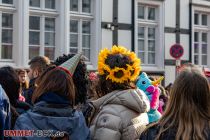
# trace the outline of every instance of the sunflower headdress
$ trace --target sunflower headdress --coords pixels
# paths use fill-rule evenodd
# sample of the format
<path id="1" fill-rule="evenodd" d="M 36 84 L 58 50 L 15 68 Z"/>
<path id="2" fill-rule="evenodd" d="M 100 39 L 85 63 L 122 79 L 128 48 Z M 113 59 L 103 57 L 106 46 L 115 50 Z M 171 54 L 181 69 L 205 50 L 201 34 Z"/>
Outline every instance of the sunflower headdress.
<path id="1" fill-rule="evenodd" d="M 113 46 L 111 50 L 109 50 L 106 48 L 102 50 L 101 51 L 99 54 L 98 65 L 98 69 L 99 75 L 105 75 L 107 80 L 108 79 L 111 80 L 113 82 L 120 83 L 124 83 L 130 81 L 135 81 L 139 74 L 141 69 L 140 65 L 141 63 L 140 59 L 138 58 L 134 52 L 131 52 L 125 48 L 121 46 Z M 129 64 L 125 64 L 125 67 L 120 67 L 114 66 L 116 67 L 110 67 L 106 62 L 107 58 L 113 55 L 120 55 L 128 57 L 128 58 L 130 61 L 130 63 Z"/>

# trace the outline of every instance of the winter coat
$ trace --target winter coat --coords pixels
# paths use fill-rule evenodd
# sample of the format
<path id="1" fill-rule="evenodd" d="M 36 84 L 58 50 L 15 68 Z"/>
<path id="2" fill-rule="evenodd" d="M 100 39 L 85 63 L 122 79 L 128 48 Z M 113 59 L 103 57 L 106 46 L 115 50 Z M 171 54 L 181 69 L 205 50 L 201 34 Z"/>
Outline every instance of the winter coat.
<path id="1" fill-rule="evenodd" d="M 13 129 L 16 121 L 18 117 L 22 114 L 26 112 L 33 107 L 29 104 L 28 103 L 17 100 L 15 105 L 13 107 L 11 104 L 11 129 Z"/>
<path id="2" fill-rule="evenodd" d="M 9 130 L 10 128 L 10 122 L 11 118 L 10 105 L 9 99 L 6 94 L 1 85 L 0 86 L 0 140 L 6 139 L 4 140 L 10 139 L 8 138 L 4 138 L 3 134 L 3 130 Z"/>
<path id="3" fill-rule="evenodd" d="M 155 140 L 155 139 L 159 132 L 160 128 L 158 125 L 155 125 L 150 127 L 142 133 L 139 140 Z M 160 139 L 163 140 L 175 140 L 176 132 L 176 130 L 174 129 L 170 129 L 168 130 L 161 135 Z M 208 129 L 209 131 L 207 131 L 208 135 L 208 138 L 205 140 L 210 140 L 210 134 L 210 129 Z"/>
<path id="4" fill-rule="evenodd" d="M 35 82 L 36 78 L 32 79 L 31 79 L 29 84 L 29 88 L 23 91 L 23 95 L 25 98 L 25 102 L 26 102 L 31 105 L 32 105 L 32 101 L 31 103 L 33 93 L 35 89 Z"/>
<path id="5" fill-rule="evenodd" d="M 81 112 L 74 110 L 70 105 L 66 104 L 60 96 L 53 93 L 51 95 L 51 93 L 45 95 L 47 96 L 40 100 L 34 105 L 33 109 L 23 114 L 17 119 L 15 127 L 16 130 L 35 130 L 35 132 L 38 130 L 51 130 L 54 132 L 65 132 L 69 137 L 69 139 L 74 140 L 89 140 L 90 138 L 90 133 L 88 128 L 86 125 L 85 120 Z M 31 137 L 24 137 L 28 140 L 50 140 L 50 137 L 38 137 L 35 136 Z M 18 138 L 13 138 L 16 140 L 20 140 L 24 138 L 16 137 Z"/>
<path id="6" fill-rule="evenodd" d="M 92 102 L 92 104 L 94 108 L 93 115 L 91 118 L 91 126 L 90 124 L 91 138 L 93 140 L 133 140 L 137 138 L 139 138 L 140 134 L 145 128 L 148 123 L 148 117 L 146 113 L 149 109 L 149 101 L 144 92 L 138 89 L 127 89 L 129 90 L 114 91 L 102 97 L 97 100 Z"/>

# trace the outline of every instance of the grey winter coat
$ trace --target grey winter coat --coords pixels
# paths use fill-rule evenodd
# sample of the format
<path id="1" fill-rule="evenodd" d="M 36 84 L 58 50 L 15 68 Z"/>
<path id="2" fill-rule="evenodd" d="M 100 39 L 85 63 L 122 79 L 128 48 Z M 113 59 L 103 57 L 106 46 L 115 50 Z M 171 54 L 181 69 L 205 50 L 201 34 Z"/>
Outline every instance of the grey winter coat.
<path id="1" fill-rule="evenodd" d="M 114 91 L 102 97 L 97 100 L 92 102 L 93 105 L 95 110 L 92 117 L 91 122 L 90 130 L 91 132 L 91 139 L 94 140 L 133 140 L 137 139 L 145 128 L 148 123 L 148 117 L 146 113 L 149 109 L 149 101 L 144 92 L 138 89 L 131 89 L 127 90 L 119 91 Z"/>

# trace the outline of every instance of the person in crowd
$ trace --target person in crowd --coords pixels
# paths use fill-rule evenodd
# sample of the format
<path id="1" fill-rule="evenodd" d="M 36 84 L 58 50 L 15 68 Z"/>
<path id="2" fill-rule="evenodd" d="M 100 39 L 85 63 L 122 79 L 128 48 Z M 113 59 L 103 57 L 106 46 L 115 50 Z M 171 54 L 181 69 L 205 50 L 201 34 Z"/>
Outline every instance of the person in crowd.
<path id="1" fill-rule="evenodd" d="M 11 119 L 10 108 L 10 104 L 9 99 L 6 94 L 4 90 L 0 84 L 0 140 L 5 140 L 10 139 L 5 137 L 4 138 L 3 131 L 6 130 L 10 130 L 10 123 Z"/>
<path id="2" fill-rule="evenodd" d="M 89 140 L 90 133 L 89 129 L 86 125 L 83 113 L 74 109 L 75 99 L 75 89 L 72 77 L 81 55 L 78 54 L 73 57 L 60 66 L 59 67 L 53 66 L 49 67 L 36 81 L 37 86 L 32 97 L 32 101 L 34 105 L 33 109 L 23 114 L 18 118 L 15 126 L 15 130 L 51 130 L 55 133 L 59 131 L 60 132 L 65 133 L 65 135 L 58 138 L 53 136 L 51 139 L 56 139 L 63 140 L 61 139 L 78 140 Z M 47 140 L 51 138 L 47 137 L 39 137 L 33 136 L 35 137 L 17 137 L 13 139 L 17 140 L 20 139 L 35 140 L 39 139 L 40 140 Z"/>
<path id="3" fill-rule="evenodd" d="M 205 75 L 208 80 L 209 84 L 209 88 L 210 86 L 210 69 L 208 68 L 203 68 L 203 71 Z"/>
<path id="4" fill-rule="evenodd" d="M 1 67 L 0 70 L 0 83 L 2 86 L 8 97 L 11 104 L 10 108 L 11 110 L 11 129 L 13 128 L 16 120 L 19 115 L 25 112 L 31 108 L 32 107 L 28 104 L 24 102 L 20 101 L 19 100 L 20 86 L 20 82 L 18 76 L 15 71 L 12 67 L 7 66 L 5 67 Z"/>
<path id="5" fill-rule="evenodd" d="M 42 56 L 37 56 L 30 60 L 30 62 L 28 63 L 30 66 L 30 67 L 29 71 L 28 76 L 30 80 L 29 87 L 26 91 L 25 89 L 24 96 L 25 98 L 27 103 L 28 103 L 32 105 L 31 101 L 32 95 L 34 91 L 35 87 L 35 81 L 50 65 L 50 61 L 48 57 Z"/>
<path id="6" fill-rule="evenodd" d="M 113 46 L 111 50 L 105 48 L 100 52 L 98 61 L 99 83 L 101 88 L 100 93 L 100 98 L 91 102 L 93 109 L 92 108 L 90 119 L 89 118 L 90 123 L 91 139 L 94 140 L 134 140 L 141 135 L 140 134 L 144 129 L 148 123 L 148 118 L 146 113 L 149 109 L 149 101 L 144 92 L 136 88 L 134 83 L 139 75 L 140 69 L 140 59 L 137 58 L 134 52 L 130 52 L 125 48 L 121 46 Z"/>
<path id="7" fill-rule="evenodd" d="M 25 103 L 25 97 L 22 95 L 24 95 L 24 91 L 28 89 L 29 87 L 29 82 L 27 78 L 27 71 L 24 69 L 16 69 L 16 72 L 18 75 L 20 83 L 20 92 L 19 99 L 20 101 L 24 101 Z"/>
<path id="8" fill-rule="evenodd" d="M 146 129 L 141 135 L 140 140 L 210 140 L 210 101 L 209 103 L 210 97 L 210 90 L 208 86 L 208 82 L 202 71 L 194 65 L 189 65 L 182 68 L 182 69 L 176 79 L 171 90 L 169 99 L 166 110 L 162 117 L 158 122 L 153 124 Z"/>
<path id="9" fill-rule="evenodd" d="M 79 61 L 75 71 L 73 75 L 73 79 L 76 90 L 74 91 L 76 92 L 75 103 L 76 108 L 80 110 L 83 110 L 84 105 L 86 104 L 87 96 L 87 86 L 88 82 L 87 77 L 87 67 L 85 63 L 85 59 L 82 55 Z M 71 54 L 65 55 L 64 53 L 64 55 L 59 57 L 55 60 L 53 64 L 57 65 L 55 66 L 59 66 L 61 65 L 74 56 L 76 54 Z"/>
<path id="10" fill-rule="evenodd" d="M 162 114 L 163 114 L 166 108 L 166 107 L 169 97 L 165 89 L 162 85 L 159 85 L 160 93 L 161 93 L 159 97 L 159 104 L 158 111 Z"/>
<path id="11" fill-rule="evenodd" d="M 87 89 L 88 93 L 87 91 L 88 95 L 88 100 L 90 100 L 90 101 L 98 99 L 100 95 L 98 95 L 97 88 L 99 80 L 97 73 L 98 72 L 90 72 L 88 75 L 88 84 Z"/>

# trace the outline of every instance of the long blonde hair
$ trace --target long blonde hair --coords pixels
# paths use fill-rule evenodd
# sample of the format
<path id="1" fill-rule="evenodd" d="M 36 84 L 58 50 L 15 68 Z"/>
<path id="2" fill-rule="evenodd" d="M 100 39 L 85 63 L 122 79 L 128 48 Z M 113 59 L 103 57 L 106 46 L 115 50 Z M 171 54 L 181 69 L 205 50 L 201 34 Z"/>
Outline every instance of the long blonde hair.
<path id="1" fill-rule="evenodd" d="M 198 68 L 194 66 L 185 67 L 174 82 L 170 95 L 170 98 L 165 112 L 160 120 L 156 123 L 160 128 L 159 132 L 156 137 L 156 140 L 160 140 L 163 133 L 170 129 L 175 129 L 176 133 L 175 140 L 206 140 L 208 136 L 207 132 L 210 127 L 210 92 L 207 80 L 203 74 Z"/>

